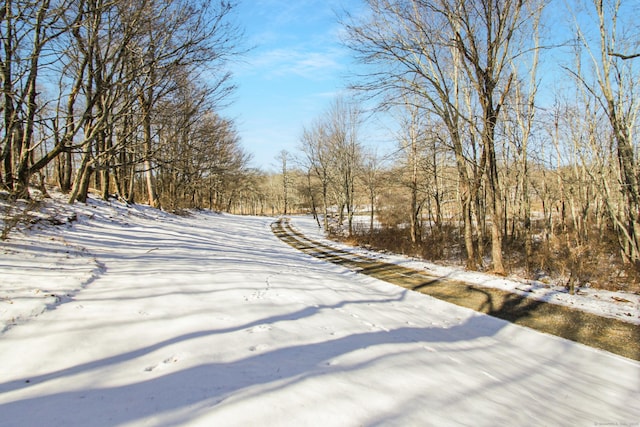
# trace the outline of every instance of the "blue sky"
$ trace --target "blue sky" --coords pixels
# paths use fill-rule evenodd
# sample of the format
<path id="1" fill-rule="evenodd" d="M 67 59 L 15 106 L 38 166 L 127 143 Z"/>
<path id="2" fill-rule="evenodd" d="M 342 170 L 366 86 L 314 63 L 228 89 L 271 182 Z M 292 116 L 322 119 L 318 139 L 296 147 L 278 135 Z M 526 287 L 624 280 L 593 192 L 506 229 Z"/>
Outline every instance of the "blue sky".
<path id="1" fill-rule="evenodd" d="M 233 104 L 224 111 L 225 115 L 235 120 L 244 148 L 253 155 L 253 166 L 265 169 L 275 169 L 277 156 L 283 149 L 293 154 L 298 151 L 299 140 L 303 127 L 321 115 L 335 97 L 344 89 L 351 59 L 349 51 L 340 44 L 340 25 L 337 21 L 336 11 L 360 6 L 359 0 L 241 0 L 237 14 L 238 23 L 245 29 L 246 43 L 254 48 L 240 61 L 232 64 L 234 80 L 238 87 Z"/>
<path id="2" fill-rule="evenodd" d="M 344 92 L 353 62 L 352 53 L 340 43 L 341 26 L 336 15 L 346 9 L 355 15 L 364 8 L 362 0 L 238 0 L 236 19 L 245 32 L 245 45 L 254 48 L 230 66 L 238 88 L 233 97 L 233 103 L 221 113 L 234 120 L 245 150 L 253 155 L 252 166 L 267 170 L 278 170 L 276 157 L 283 149 L 294 155 L 299 151 L 299 140 L 304 126 L 321 117 L 335 97 Z M 392 133 L 393 121 L 378 116 L 375 121 L 368 122 L 360 132 L 364 145 L 377 147 L 378 154 L 393 151 Z M 554 90 L 566 80 L 566 74 L 560 74 L 559 64 L 565 64 L 573 59 L 562 50 L 550 52 L 544 51 L 539 76 L 547 90 Z M 548 32 L 547 37 L 570 38 L 571 15 L 556 2 L 551 2 L 544 24 Z"/>

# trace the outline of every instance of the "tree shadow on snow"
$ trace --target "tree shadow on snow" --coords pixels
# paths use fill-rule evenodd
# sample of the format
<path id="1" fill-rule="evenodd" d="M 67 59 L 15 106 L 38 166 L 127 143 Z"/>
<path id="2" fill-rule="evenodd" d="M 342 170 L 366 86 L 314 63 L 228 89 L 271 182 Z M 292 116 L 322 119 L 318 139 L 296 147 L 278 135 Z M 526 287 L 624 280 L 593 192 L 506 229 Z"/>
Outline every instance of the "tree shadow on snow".
<path id="1" fill-rule="evenodd" d="M 388 344 L 447 343 L 472 340 L 496 334 L 506 323 L 484 316 L 471 316 L 466 322 L 448 328 L 428 327 L 403 327 L 391 330 L 374 330 L 319 342 L 288 346 L 260 353 L 253 353 L 248 357 L 232 362 L 203 364 L 178 371 L 153 373 L 148 380 L 114 387 L 88 388 L 21 399 L 0 405 L 3 421 L 23 425 L 34 425 L 44 421 L 49 425 L 112 425 L 128 423 L 164 412 L 189 408 L 193 406 L 214 406 L 233 394 L 252 387 L 284 382 L 295 383 L 310 376 L 326 374 L 330 360 L 355 351 Z M 385 300 L 342 301 L 336 304 L 304 308 L 295 312 L 270 317 L 230 328 L 205 330 L 182 335 L 136 350 L 43 375 L 13 381 L 0 384 L 0 392 L 9 392 L 127 362 L 171 345 L 213 335 L 229 333 L 287 321 L 294 321 L 313 316 L 324 310 L 339 309 L 350 304 L 390 303 L 404 299 L 406 291 L 396 298 Z"/>

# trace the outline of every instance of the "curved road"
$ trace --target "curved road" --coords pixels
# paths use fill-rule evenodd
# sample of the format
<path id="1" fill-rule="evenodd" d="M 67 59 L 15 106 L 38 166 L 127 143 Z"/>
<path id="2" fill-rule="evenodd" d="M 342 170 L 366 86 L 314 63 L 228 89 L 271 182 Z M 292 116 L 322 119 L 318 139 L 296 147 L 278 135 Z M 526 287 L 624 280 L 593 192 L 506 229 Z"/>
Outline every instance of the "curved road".
<path id="1" fill-rule="evenodd" d="M 358 272 L 413 290 L 514 323 L 594 347 L 602 349 L 636 360 L 640 360 L 640 326 L 618 320 L 599 316 L 569 307 L 547 303 L 497 289 L 477 286 L 440 277 L 432 276 L 416 270 L 350 253 L 310 239 L 292 227 L 288 218 L 281 218 L 272 224 L 272 230 L 280 239 L 309 255 L 341 265 Z"/>

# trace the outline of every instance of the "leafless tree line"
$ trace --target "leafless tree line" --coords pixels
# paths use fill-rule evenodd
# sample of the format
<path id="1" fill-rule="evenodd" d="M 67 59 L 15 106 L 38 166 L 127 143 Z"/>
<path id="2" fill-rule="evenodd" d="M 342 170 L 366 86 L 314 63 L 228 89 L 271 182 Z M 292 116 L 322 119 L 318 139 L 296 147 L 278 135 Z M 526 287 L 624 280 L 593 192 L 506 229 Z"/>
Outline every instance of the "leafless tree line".
<path id="1" fill-rule="evenodd" d="M 346 41 L 363 67 L 352 88 L 379 103 L 381 111 L 394 112 L 399 118 L 398 151 L 391 163 L 364 151 L 361 141 L 341 136 L 354 135 L 360 121 L 352 114 L 357 108 L 339 101 L 312 125 L 305 127 L 301 140 L 302 164 L 299 175 L 307 207 L 324 209 L 325 219 L 331 207 L 351 222 L 354 203 L 371 213 L 371 230 L 375 209 L 380 219 L 390 212 L 403 212 L 398 222 L 408 224 L 410 238 L 413 244 L 447 226 L 459 227 L 468 269 L 488 268 L 497 274 L 505 274 L 504 247 L 520 241 L 528 269 L 534 267 L 534 245 L 561 240 L 570 264 L 586 263 L 593 248 L 613 235 L 621 260 L 640 270 L 639 233 L 640 207 L 637 128 L 640 98 L 636 92 L 640 75 L 636 69 L 640 38 L 638 27 L 630 17 L 638 10 L 618 0 L 577 2 L 565 13 L 573 18 L 574 38 L 553 46 L 543 38 L 546 2 L 507 0 L 367 0 L 367 13 L 345 17 Z M 563 84 L 541 88 L 540 61 L 558 50 L 565 53 L 565 62 L 554 67 Z"/>
<path id="2" fill-rule="evenodd" d="M 191 200 L 190 205 L 218 206 L 229 175 L 246 169 L 248 157 L 239 147 L 233 123 L 217 115 L 218 108 L 233 88 L 224 64 L 237 52 L 241 33 L 229 18 L 234 6 L 228 1 L 211 2 L 196 0 L 7 0 L 0 12 L 2 41 L 0 64 L 2 87 L 0 142 L 0 185 L 14 198 L 29 198 L 29 186 L 35 178 L 55 180 L 63 192 L 68 193 L 70 202 L 86 200 L 89 188 L 95 188 L 106 198 L 115 193 L 127 201 L 146 198 L 152 206 L 166 205 L 169 209 Z"/>

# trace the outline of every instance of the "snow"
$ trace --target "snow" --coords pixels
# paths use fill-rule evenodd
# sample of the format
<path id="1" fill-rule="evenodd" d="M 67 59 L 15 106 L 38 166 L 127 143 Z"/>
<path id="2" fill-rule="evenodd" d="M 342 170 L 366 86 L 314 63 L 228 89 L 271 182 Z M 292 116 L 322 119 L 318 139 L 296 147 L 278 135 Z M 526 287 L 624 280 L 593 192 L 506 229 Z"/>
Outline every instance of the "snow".
<path id="1" fill-rule="evenodd" d="M 203 211 L 180 217 L 141 206 L 128 206 L 91 199 L 88 204 L 49 203 L 42 211 L 40 222 L 12 233 L 0 246 L 0 316 L 3 332 L 0 336 L 0 426 L 157 426 L 180 425 L 268 426 L 449 425 L 638 425 L 640 417 L 640 363 L 461 308 L 309 257 L 278 240 L 269 229 L 274 218 L 222 215 Z M 312 221 L 297 217 L 293 224 L 307 233 L 315 232 Z M 52 226 L 45 219 L 53 217 L 62 225 Z"/>

